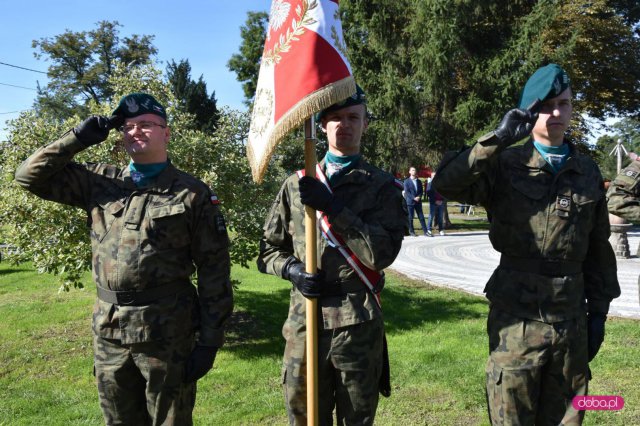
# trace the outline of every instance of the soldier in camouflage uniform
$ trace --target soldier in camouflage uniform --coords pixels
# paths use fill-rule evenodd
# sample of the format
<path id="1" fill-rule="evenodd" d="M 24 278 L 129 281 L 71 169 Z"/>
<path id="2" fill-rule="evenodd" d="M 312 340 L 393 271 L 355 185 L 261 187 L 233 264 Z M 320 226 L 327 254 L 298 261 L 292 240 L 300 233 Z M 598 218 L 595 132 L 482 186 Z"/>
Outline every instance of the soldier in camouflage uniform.
<path id="1" fill-rule="evenodd" d="M 167 158 L 167 146 L 170 136 L 164 108 L 149 94 L 136 93 L 124 97 L 111 118 L 95 116 L 89 118 L 54 142 L 36 151 L 16 171 L 16 181 L 25 188 L 44 199 L 82 208 L 87 212 L 92 246 L 93 275 L 98 295 L 93 312 L 94 368 L 100 401 L 106 424 L 153 425 L 192 425 L 192 410 L 195 403 L 196 381 L 212 367 L 217 350 L 223 343 L 223 327 L 232 310 L 232 290 L 229 278 L 230 266 L 227 235 L 217 198 L 203 182 L 175 168 Z M 105 140 L 113 127 L 121 127 L 124 145 L 131 158 L 131 163 L 123 169 L 105 164 L 80 164 L 72 161 L 75 154 Z M 190 281 L 190 276 L 197 271 L 197 291 Z"/>
<path id="2" fill-rule="evenodd" d="M 623 218 L 634 224 L 640 224 L 640 156 L 632 152 L 630 155 L 632 161 L 626 168 L 621 171 L 609 187 L 607 194 L 608 204 L 608 208 L 610 213 Z M 637 282 L 640 290 L 640 275 Z"/>
<path id="3" fill-rule="evenodd" d="M 537 70 L 526 83 L 518 108 L 508 112 L 496 130 L 482 137 L 470 148 L 443 160 L 432 184 L 447 198 L 484 206 L 491 220 L 489 237 L 494 248 L 501 253 L 500 263 L 484 289 L 491 305 L 487 324 L 490 352 L 486 372 L 487 397 L 490 419 L 493 424 L 580 424 L 584 414 L 573 409 L 572 399 L 587 392 L 589 370 L 588 363 L 596 354 L 604 338 L 604 324 L 611 300 L 620 294 L 615 257 L 609 242 L 609 224 L 602 176 L 596 164 L 588 157 L 579 153 L 573 144 L 564 138 L 572 113 L 570 79 L 561 67 L 552 63 Z M 531 133 L 532 137 L 523 145 L 508 147 Z"/>
<path id="4" fill-rule="evenodd" d="M 634 153 L 630 153 L 632 161 L 627 167 L 622 170 L 611 184 L 607 193 L 608 207 L 610 213 L 623 218 L 634 224 L 640 224 L 640 157 Z"/>
<path id="5" fill-rule="evenodd" d="M 306 408 L 305 298 L 318 298 L 318 361 L 319 417 L 321 425 L 331 425 L 334 406 L 338 425 L 369 425 L 373 423 L 378 401 L 378 386 L 383 366 L 383 317 L 375 298 L 337 249 L 322 237 L 318 242 L 319 270 L 317 274 L 305 273 L 305 247 L 304 204 L 327 214 L 329 221 L 364 265 L 378 272 L 390 265 L 398 254 L 407 226 L 407 213 L 401 193 L 392 176 L 366 163 L 360 155 L 360 141 L 367 124 L 364 94 L 359 87 L 355 95 L 323 111 L 320 115 L 323 130 L 327 135 L 330 149 L 321 164 L 333 190 L 333 195 L 315 178 L 292 175 L 284 183 L 265 222 L 258 264 L 261 271 L 292 281 L 289 314 L 282 330 L 286 342 L 282 377 L 289 422 L 293 425 L 307 425 Z M 380 282 L 376 291 L 382 290 Z"/>

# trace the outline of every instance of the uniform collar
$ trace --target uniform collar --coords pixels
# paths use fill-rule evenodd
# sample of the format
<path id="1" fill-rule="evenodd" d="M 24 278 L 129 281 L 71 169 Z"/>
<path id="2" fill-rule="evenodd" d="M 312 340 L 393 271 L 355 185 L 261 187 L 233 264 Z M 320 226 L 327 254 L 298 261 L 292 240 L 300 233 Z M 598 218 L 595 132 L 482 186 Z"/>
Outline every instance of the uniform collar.
<path id="1" fill-rule="evenodd" d="M 153 192 L 166 193 L 170 191 L 175 177 L 176 168 L 172 164 L 170 159 L 167 159 L 168 164 L 160 173 L 151 185 L 143 187 L 137 187 L 131 177 L 131 173 L 128 166 L 121 170 L 120 179 L 124 188 L 136 190 L 152 190 Z"/>
<path id="2" fill-rule="evenodd" d="M 521 163 L 530 168 L 545 170 L 555 174 L 552 168 L 546 161 L 534 146 L 533 139 L 530 138 L 523 146 L 521 157 Z M 564 167 L 556 173 L 563 173 L 570 170 L 582 174 L 584 173 L 583 169 L 577 158 L 577 151 L 575 145 L 569 141 L 565 139 L 564 143 L 568 144 L 569 148 L 568 156 Z"/>

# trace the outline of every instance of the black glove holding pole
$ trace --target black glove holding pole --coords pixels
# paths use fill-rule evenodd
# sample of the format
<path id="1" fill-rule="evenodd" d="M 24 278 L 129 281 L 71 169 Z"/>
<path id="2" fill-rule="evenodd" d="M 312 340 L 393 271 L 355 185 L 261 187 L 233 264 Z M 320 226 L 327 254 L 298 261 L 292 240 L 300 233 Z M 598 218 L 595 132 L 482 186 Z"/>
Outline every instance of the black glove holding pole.
<path id="1" fill-rule="evenodd" d="M 203 346 L 198 345 L 193 350 L 187 362 L 184 382 L 187 383 L 195 382 L 204 376 L 213 366 L 218 349 L 217 347 Z"/>
<path id="2" fill-rule="evenodd" d="M 499 139 L 501 143 L 507 146 L 511 145 L 524 138 L 530 134 L 537 120 L 539 107 L 541 103 L 539 100 L 535 100 L 527 109 L 513 109 L 507 112 L 494 132 L 495 136 Z"/>
<path id="3" fill-rule="evenodd" d="M 94 115 L 85 120 L 72 130 L 79 141 L 88 147 L 97 144 L 107 139 L 110 129 L 121 127 L 124 122 L 124 117 L 118 115 L 114 115 L 110 117 Z"/>
<path id="4" fill-rule="evenodd" d="M 299 186 L 300 196 L 302 203 L 312 208 L 323 212 L 328 215 L 334 214 L 338 214 L 344 207 L 343 203 L 336 199 L 326 186 L 321 182 L 314 178 L 307 176 L 303 176 L 299 181 Z"/>
<path id="5" fill-rule="evenodd" d="M 594 312 L 588 314 L 587 318 L 588 354 L 588 361 L 590 362 L 594 359 L 600 348 L 604 340 L 605 332 L 605 328 L 606 314 Z"/>
<path id="6" fill-rule="evenodd" d="M 315 274 L 307 273 L 305 269 L 305 265 L 293 256 L 291 256 L 286 262 L 283 268 L 283 278 L 291 281 L 296 288 L 307 298 L 317 298 L 321 296 L 322 284 L 324 280 L 324 273 L 319 270 Z"/>

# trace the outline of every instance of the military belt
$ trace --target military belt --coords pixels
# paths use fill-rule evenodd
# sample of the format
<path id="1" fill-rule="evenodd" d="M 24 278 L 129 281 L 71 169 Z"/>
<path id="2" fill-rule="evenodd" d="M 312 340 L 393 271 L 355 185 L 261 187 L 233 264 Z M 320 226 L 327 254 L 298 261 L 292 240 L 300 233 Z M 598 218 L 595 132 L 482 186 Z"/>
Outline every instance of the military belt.
<path id="1" fill-rule="evenodd" d="M 325 282 L 322 286 L 322 296 L 333 296 L 340 295 L 368 290 L 367 286 L 361 281 L 359 279 L 350 281 L 341 282 L 343 281 Z M 376 292 L 379 293 L 381 292 L 384 286 L 384 275 L 381 280 L 376 285 Z"/>
<path id="2" fill-rule="evenodd" d="M 126 306 L 138 306 L 147 305 L 165 297 L 181 292 L 188 288 L 190 284 L 183 283 L 173 283 L 161 286 L 138 291 L 133 290 L 129 291 L 114 291 L 97 286 L 97 295 L 100 300 L 109 303 Z"/>
<path id="3" fill-rule="evenodd" d="M 514 270 L 550 276 L 561 276 L 572 275 L 582 273 L 583 269 L 582 262 L 565 260 L 543 259 L 532 259 L 508 256 L 503 254 L 500 259 L 500 266 L 506 269 Z"/>

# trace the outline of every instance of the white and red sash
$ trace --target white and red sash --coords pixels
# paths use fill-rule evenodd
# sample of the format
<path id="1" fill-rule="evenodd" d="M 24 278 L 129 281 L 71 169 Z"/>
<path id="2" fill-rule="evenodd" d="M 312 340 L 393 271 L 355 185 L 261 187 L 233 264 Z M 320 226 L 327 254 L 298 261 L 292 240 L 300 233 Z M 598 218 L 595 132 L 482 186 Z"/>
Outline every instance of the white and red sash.
<path id="1" fill-rule="evenodd" d="M 381 273 L 366 266 L 347 245 L 343 238 L 335 231 L 329 222 L 327 216 L 324 212 L 317 210 L 316 213 L 318 222 L 320 226 L 323 235 L 331 245 L 337 249 L 353 269 L 362 281 L 375 297 L 376 301 L 381 308 L 380 293 L 376 292 L 376 284 L 383 278 Z M 333 192 L 327 179 L 319 164 L 316 164 L 316 173 L 317 177 L 327 188 L 332 194 Z M 305 175 L 305 170 L 298 170 L 297 173 L 299 179 Z"/>

